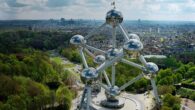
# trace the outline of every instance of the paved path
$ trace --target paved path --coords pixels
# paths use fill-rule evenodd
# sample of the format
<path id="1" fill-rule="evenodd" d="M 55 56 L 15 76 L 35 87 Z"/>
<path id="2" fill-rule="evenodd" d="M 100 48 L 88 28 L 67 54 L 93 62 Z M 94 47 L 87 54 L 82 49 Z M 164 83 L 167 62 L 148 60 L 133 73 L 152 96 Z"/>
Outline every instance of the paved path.
<path id="1" fill-rule="evenodd" d="M 192 110 L 192 109 L 184 105 L 181 105 L 181 109 L 184 110 Z"/>
<path id="2" fill-rule="evenodd" d="M 144 103 L 138 99 L 135 95 L 125 93 L 125 95 L 123 97 L 132 101 L 133 101 L 136 107 L 135 109 L 138 110 L 144 110 Z"/>
<path id="3" fill-rule="evenodd" d="M 122 92 L 120 96 L 119 96 L 121 100 L 125 102 L 125 106 L 121 109 L 116 109 L 119 110 L 151 110 L 153 106 L 153 100 L 151 94 L 149 96 L 144 94 L 136 94 L 136 95 L 124 92 Z M 102 90 L 96 97 L 94 96 L 92 100 L 92 105 L 98 110 L 112 110 L 110 109 L 104 108 L 100 106 L 100 101 L 106 98 L 104 94 L 104 90 L 102 88 Z M 78 100 L 82 97 L 78 97 L 74 100 L 73 101 L 73 105 L 71 110 L 75 110 L 76 108 L 75 104 L 76 105 L 78 105 L 80 102 L 80 100 Z M 81 90 L 79 93 L 80 95 L 78 96 L 81 96 L 82 92 Z"/>

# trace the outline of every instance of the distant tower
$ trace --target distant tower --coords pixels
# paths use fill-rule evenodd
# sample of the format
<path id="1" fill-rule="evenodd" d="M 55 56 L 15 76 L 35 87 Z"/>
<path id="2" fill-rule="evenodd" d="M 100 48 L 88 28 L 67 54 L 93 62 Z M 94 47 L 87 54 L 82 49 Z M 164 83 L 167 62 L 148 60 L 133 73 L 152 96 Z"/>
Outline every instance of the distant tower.
<path id="1" fill-rule="evenodd" d="M 142 22 L 141 21 L 141 19 L 138 19 L 138 23 Z"/>
<path id="2" fill-rule="evenodd" d="M 60 24 L 64 26 L 66 21 L 65 18 L 61 18 L 60 20 Z"/>
<path id="3" fill-rule="evenodd" d="M 157 33 L 160 34 L 160 28 L 158 26 L 157 31 Z"/>
<path id="4" fill-rule="evenodd" d="M 151 33 L 152 32 L 152 28 L 149 28 L 149 32 Z"/>

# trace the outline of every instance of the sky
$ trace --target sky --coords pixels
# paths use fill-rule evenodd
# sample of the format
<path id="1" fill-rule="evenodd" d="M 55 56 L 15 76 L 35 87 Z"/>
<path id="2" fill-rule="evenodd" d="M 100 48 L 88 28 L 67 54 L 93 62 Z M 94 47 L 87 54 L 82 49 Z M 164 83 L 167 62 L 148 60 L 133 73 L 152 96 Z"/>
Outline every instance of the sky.
<path id="1" fill-rule="evenodd" d="M 0 20 L 26 19 L 58 19 L 62 18 L 69 19 L 73 18 L 74 19 L 97 19 L 101 20 L 105 19 L 106 12 L 112 9 L 111 2 L 114 0 L 0 0 Z M 139 19 L 144 20 L 163 20 L 186 21 L 195 21 L 195 0 L 116 0 L 116 9 L 121 11 L 123 14 L 125 20 L 135 20 Z"/>

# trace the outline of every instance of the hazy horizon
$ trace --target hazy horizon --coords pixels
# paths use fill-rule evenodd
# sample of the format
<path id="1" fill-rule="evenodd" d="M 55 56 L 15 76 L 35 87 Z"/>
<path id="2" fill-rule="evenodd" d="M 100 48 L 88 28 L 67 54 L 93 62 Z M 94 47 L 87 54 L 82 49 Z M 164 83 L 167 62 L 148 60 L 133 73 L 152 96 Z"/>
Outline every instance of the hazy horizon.
<path id="1" fill-rule="evenodd" d="M 104 20 L 107 11 L 111 9 L 112 8 L 111 3 L 114 0 L 0 0 L 0 20 L 39 20 L 58 19 L 62 18 L 69 19 L 73 18 L 74 19 L 93 19 Z M 117 9 L 121 11 L 123 14 L 125 20 L 136 20 L 141 19 L 145 20 L 166 21 L 195 21 L 195 0 L 116 0 L 116 5 Z"/>
<path id="2" fill-rule="evenodd" d="M 134 19 L 130 20 L 126 19 L 128 20 L 124 20 L 124 22 L 137 22 L 139 20 L 142 22 L 174 22 L 172 23 L 177 22 L 184 22 L 189 23 L 187 22 L 191 23 L 195 23 L 195 19 L 194 21 L 190 21 L 189 19 L 189 21 L 185 20 L 153 20 L 139 19 Z M 55 18 L 57 19 L 50 18 L 48 19 L 7 19 L 9 20 L 5 19 L 0 19 L 0 21 L 42 21 L 55 20 L 59 20 L 62 18 Z M 72 20 L 70 19 L 74 20 L 78 20 L 91 21 L 98 21 L 103 22 L 106 20 L 104 19 L 76 19 L 72 18 L 66 19 L 65 17 L 65 20 Z"/>

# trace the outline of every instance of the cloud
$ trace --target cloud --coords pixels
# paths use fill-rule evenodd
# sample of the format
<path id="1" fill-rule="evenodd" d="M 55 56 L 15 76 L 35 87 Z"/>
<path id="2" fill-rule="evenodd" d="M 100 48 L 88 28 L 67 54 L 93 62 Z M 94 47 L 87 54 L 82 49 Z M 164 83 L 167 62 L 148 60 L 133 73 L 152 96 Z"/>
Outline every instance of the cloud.
<path id="1" fill-rule="evenodd" d="M 176 4 L 169 4 L 168 6 L 168 10 L 171 12 L 180 12 L 182 10 L 180 6 Z"/>
<path id="2" fill-rule="evenodd" d="M 48 0 L 47 2 L 47 6 L 50 7 L 62 7 L 70 5 L 72 5 L 73 2 L 74 4 L 74 0 Z"/>
<path id="3" fill-rule="evenodd" d="M 24 7 L 28 5 L 21 3 L 19 3 L 15 0 L 8 0 L 4 1 L 6 2 L 8 6 L 13 7 Z"/>
<path id="4" fill-rule="evenodd" d="M 104 19 L 105 17 L 106 12 L 112 8 L 111 4 L 111 0 L 0 0 L 0 19 L 48 19 L 52 18 L 57 19 L 63 17 L 67 19 L 71 18 L 80 19 Z M 144 19 L 151 20 L 149 19 L 156 20 L 194 20 L 195 16 L 195 0 L 116 0 L 116 5 L 117 9 L 121 11 L 123 13 L 125 21 L 126 20 Z"/>

